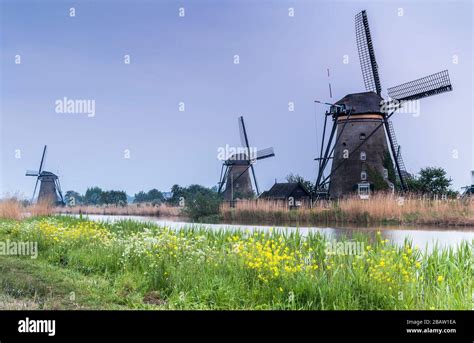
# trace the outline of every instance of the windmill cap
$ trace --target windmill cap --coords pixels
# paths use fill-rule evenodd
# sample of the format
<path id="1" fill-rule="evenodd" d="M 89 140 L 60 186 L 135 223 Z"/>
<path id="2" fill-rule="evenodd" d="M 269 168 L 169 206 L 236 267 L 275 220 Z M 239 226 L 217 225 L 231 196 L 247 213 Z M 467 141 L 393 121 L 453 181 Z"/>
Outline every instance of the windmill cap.
<path id="1" fill-rule="evenodd" d="M 352 109 L 351 115 L 357 114 L 378 113 L 382 113 L 381 106 L 381 102 L 383 99 L 381 96 L 374 92 L 364 92 L 358 93 L 349 94 L 340 100 L 336 102 L 336 105 L 344 105 L 348 109 Z"/>
<path id="2" fill-rule="evenodd" d="M 57 178 L 59 177 L 55 174 L 51 172 L 47 171 L 42 171 L 40 175 L 42 177 L 46 177 Z"/>

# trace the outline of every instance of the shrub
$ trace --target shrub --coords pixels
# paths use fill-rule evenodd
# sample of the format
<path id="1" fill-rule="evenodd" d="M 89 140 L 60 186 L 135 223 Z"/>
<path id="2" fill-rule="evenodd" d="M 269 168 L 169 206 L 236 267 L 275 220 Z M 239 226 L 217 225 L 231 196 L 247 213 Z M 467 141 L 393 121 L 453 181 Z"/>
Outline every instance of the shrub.
<path id="1" fill-rule="evenodd" d="M 185 203 L 184 214 L 193 220 L 198 220 L 203 217 L 215 216 L 219 214 L 220 200 L 220 196 L 216 193 L 210 191 L 205 193 L 207 194 L 201 193 L 194 194 L 190 199 L 186 199 Z"/>

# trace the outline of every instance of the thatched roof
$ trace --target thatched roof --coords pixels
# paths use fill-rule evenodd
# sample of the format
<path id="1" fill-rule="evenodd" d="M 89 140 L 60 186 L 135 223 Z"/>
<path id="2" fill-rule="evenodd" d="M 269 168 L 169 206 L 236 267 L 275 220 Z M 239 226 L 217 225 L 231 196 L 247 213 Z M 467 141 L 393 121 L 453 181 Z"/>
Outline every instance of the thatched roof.
<path id="1" fill-rule="evenodd" d="M 290 197 L 299 187 L 306 196 L 310 196 L 310 193 L 303 184 L 299 183 L 275 183 L 270 190 L 264 192 L 260 195 L 260 199 L 261 198 L 286 199 Z"/>

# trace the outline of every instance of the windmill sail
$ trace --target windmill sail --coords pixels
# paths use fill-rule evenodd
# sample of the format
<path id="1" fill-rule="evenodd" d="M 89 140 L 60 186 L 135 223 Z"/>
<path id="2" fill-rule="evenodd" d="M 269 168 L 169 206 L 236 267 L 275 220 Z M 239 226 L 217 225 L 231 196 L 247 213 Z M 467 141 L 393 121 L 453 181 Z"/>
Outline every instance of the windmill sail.
<path id="1" fill-rule="evenodd" d="M 394 87 L 388 88 L 388 93 L 391 98 L 399 100 L 415 100 L 445 92 L 451 91 L 452 87 L 449 76 L 448 70 L 445 70 L 410 82 L 408 82 Z"/>
<path id="2" fill-rule="evenodd" d="M 38 177 L 35 184 L 34 191 L 32 197 L 31 202 L 33 202 L 35 197 L 36 192 L 39 180 L 40 180 L 39 177 Z"/>
<path id="3" fill-rule="evenodd" d="M 255 172 L 254 167 L 255 166 L 251 165 L 251 169 L 253 177 L 254 182 L 257 195 L 258 197 L 260 194 L 260 193 L 257 181 Z"/>
<path id="4" fill-rule="evenodd" d="M 388 127 L 387 133 L 390 137 L 389 138 L 391 141 L 395 150 L 392 152 L 394 160 L 396 160 L 396 164 L 397 170 L 402 187 L 406 188 L 406 176 L 408 175 L 401 153 L 401 147 L 398 143 L 396 137 L 394 128 L 391 120 L 387 120 L 387 129 Z"/>
<path id="5" fill-rule="evenodd" d="M 372 41 L 366 11 L 364 10 L 356 15 L 355 20 L 356 38 L 362 73 L 366 90 L 369 91 L 375 92 L 380 95 L 381 93 L 381 85 Z"/>
<path id="6" fill-rule="evenodd" d="M 44 165 L 45 161 L 45 159 L 47 151 L 47 145 L 45 145 L 44 148 L 41 161 L 40 164 L 40 165 L 39 169 L 38 174 L 42 174 L 41 173 L 43 170 Z"/>
<path id="7" fill-rule="evenodd" d="M 249 144 L 248 137 L 246 131 L 244 120 L 242 116 L 238 118 L 240 138 L 242 146 L 248 149 L 249 149 Z"/>
<path id="8" fill-rule="evenodd" d="M 269 147 L 271 148 L 268 148 L 257 151 L 257 154 L 256 159 L 258 160 L 267 158 L 275 156 L 275 155 L 273 147 Z"/>

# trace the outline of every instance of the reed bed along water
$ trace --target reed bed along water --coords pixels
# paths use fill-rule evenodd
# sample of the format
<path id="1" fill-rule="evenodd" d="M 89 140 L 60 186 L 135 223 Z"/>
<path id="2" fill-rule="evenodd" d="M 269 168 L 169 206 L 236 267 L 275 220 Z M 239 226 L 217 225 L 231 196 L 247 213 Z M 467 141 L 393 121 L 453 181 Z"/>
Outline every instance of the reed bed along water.
<path id="1" fill-rule="evenodd" d="M 454 248 L 435 248 L 429 252 L 420 249 L 407 240 L 403 246 L 393 246 L 379 234 L 374 238 L 361 234 L 349 240 L 340 239 L 337 246 L 331 245 L 323 235 L 312 233 L 304 237 L 297 232 L 273 231 L 264 232 L 232 231 L 216 231 L 193 227 L 174 230 L 150 223 L 144 224 L 129 220 L 102 223 L 66 216 L 28 218 L 21 221 L 0 221 L 0 239 L 14 241 L 33 241 L 38 243 L 38 259 L 32 259 L 28 256 L 0 256 L 0 295 L 19 296 L 25 301 L 38 301 L 44 309 L 53 304 L 54 308 L 123 309 L 311 309 L 337 310 L 418 309 L 436 310 L 472 309 L 472 271 L 473 265 L 472 242 L 466 241 Z M 70 301 L 69 293 L 74 291 L 74 299 Z M 55 299 L 47 299 L 52 293 Z M 349 245 L 356 249 L 346 250 Z"/>
<path id="2" fill-rule="evenodd" d="M 54 213 L 79 214 L 112 215 L 122 215 L 145 216 L 177 217 L 181 215 L 182 208 L 169 206 L 163 204 L 155 206 L 151 204 L 130 204 L 125 206 L 105 205 L 99 206 L 83 205 L 85 206 L 80 205 L 72 207 L 58 207 L 54 209 Z"/>
<path id="3" fill-rule="evenodd" d="M 10 219 L 17 220 L 21 219 L 22 215 L 23 207 L 22 209 L 21 203 L 14 199 L 6 199 L 1 201 L 0 202 L 0 218 Z"/>
<path id="4" fill-rule="evenodd" d="M 402 224 L 439 225 L 451 225 L 470 226 L 474 225 L 474 201 L 467 199 L 449 199 L 443 200 L 410 195 L 402 197 L 384 194 L 377 194 L 364 201 L 357 197 L 352 197 L 330 202 L 322 201 L 296 209 L 290 209 L 286 202 L 259 200 L 237 201 L 232 209 L 228 203 L 223 203 L 219 211 L 224 221 L 246 223 L 269 223 L 276 224 L 290 222 L 305 224 L 337 223 L 342 224 L 347 223 L 370 224 Z"/>
<path id="5" fill-rule="evenodd" d="M 25 217 L 32 216 L 47 216 L 53 214 L 54 207 L 48 202 L 42 202 L 31 205 L 25 206 L 22 202 L 15 198 L 11 198 L 0 201 L 0 218 L 19 220 Z"/>
<path id="6" fill-rule="evenodd" d="M 54 212 L 54 206 L 48 202 L 41 202 L 29 206 L 26 208 L 26 212 L 31 216 L 33 217 L 40 216 L 48 216 L 53 214 Z"/>

